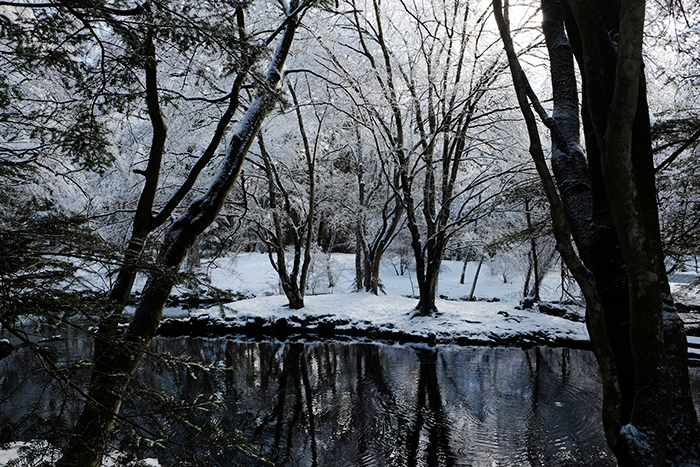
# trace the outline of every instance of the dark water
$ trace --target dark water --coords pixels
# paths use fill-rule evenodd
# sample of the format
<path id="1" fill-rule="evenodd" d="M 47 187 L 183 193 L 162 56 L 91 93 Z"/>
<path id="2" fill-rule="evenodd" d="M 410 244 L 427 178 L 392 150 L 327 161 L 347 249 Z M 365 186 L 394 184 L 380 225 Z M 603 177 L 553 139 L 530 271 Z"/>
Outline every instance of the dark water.
<path id="1" fill-rule="evenodd" d="M 526 351 L 510 348 L 463 347 L 415 348 L 367 344 L 249 344 L 232 341 L 183 339 L 158 342 L 170 352 L 179 345 L 182 352 L 216 356 L 238 370 L 232 382 L 209 390 L 224 394 L 242 429 L 264 444 L 282 465 L 323 466 L 541 466 L 602 466 L 615 464 L 604 442 L 600 417 L 599 385 L 594 358 L 589 352 L 564 349 L 537 348 Z"/>
<path id="2" fill-rule="evenodd" d="M 156 387 L 179 399 L 210 402 L 209 422 L 229 432 L 239 428 L 250 442 L 261 446 L 261 456 L 285 466 L 602 466 L 616 465 L 604 442 L 600 417 L 600 385 L 593 354 L 579 350 L 543 348 L 530 349 L 440 346 L 434 349 L 359 343 L 253 343 L 226 339 L 174 338 L 156 340 L 155 349 L 175 355 L 189 355 L 214 364 L 225 371 L 208 373 L 193 365 L 186 370 L 164 366 L 157 358 L 148 359 L 140 371 L 144 387 Z M 14 422 L 30 420 L 28 412 L 41 419 L 60 412 L 62 423 L 68 425 L 76 410 L 27 354 L 20 352 L 0 362 L 0 409 L 5 436 L 28 437 Z M 150 415 L 149 398 L 141 396 L 123 405 L 124 420 L 164 426 L 163 419 Z M 53 344 L 65 352 L 67 360 L 90 354 L 85 340 L 72 339 Z M 189 429 L 172 425 L 168 433 L 186 440 L 193 436 Z M 214 447 L 206 454 L 222 465 L 230 465 L 230 457 L 219 458 Z M 255 465 L 254 459 L 246 458 L 242 465 Z M 80 369 L 73 376 L 86 375 Z"/>

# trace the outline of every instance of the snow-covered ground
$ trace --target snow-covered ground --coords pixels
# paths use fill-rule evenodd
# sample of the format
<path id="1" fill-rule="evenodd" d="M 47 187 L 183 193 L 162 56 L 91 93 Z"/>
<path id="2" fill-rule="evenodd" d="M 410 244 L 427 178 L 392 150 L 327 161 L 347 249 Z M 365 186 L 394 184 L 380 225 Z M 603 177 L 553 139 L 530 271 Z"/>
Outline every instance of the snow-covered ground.
<path id="1" fill-rule="evenodd" d="M 698 278 L 698 274 L 694 270 L 676 273 L 668 275 L 673 295 L 676 300 L 687 305 L 700 306 L 700 286 L 697 282 Z"/>
<path id="2" fill-rule="evenodd" d="M 52 465 L 60 458 L 60 451 L 52 446 L 48 442 L 41 440 L 29 442 L 13 442 L 3 447 L 6 449 L 0 449 L 0 467 L 6 467 L 11 461 L 15 467 L 35 467 L 41 465 Z M 117 452 L 111 452 L 103 458 L 102 467 L 113 467 L 117 465 L 129 467 L 160 467 L 160 463 L 156 459 L 150 458 L 141 459 L 137 461 L 130 461 L 124 462 L 124 458 Z"/>
<path id="3" fill-rule="evenodd" d="M 477 301 L 465 301 L 470 294 L 477 263 L 468 263 L 464 284 L 460 284 L 463 262 L 444 261 L 439 283 L 438 317 L 411 317 L 417 302 L 417 286 L 414 269 L 399 275 L 398 259 L 384 261 L 381 274 L 384 292 L 377 296 L 362 292 L 354 293 L 354 255 L 334 254 L 330 260 L 324 254 L 316 257 L 310 279 L 304 309 L 291 311 L 281 290 L 277 276 L 265 254 L 250 253 L 231 258 L 221 258 L 203 269 L 211 278 L 212 284 L 220 288 L 242 293 L 251 298 L 204 310 L 191 310 L 186 313 L 192 321 L 215 320 L 226 323 L 233 333 L 251 323 L 263 326 L 283 322 L 290 333 L 306 328 L 328 330 L 330 325 L 334 334 L 349 335 L 365 334 L 381 338 L 429 340 L 439 343 L 558 343 L 574 345 L 588 341 L 588 334 L 582 320 L 583 310 L 576 306 L 567 306 L 567 319 L 542 313 L 537 309 L 520 309 L 524 279 L 518 272 L 485 262 L 481 269 L 474 295 Z M 562 295 L 560 272 L 548 274 L 542 284 L 541 295 L 543 300 L 552 301 L 570 298 Z M 182 310 L 171 310 L 165 315 L 173 318 L 183 318 Z"/>
<path id="4" fill-rule="evenodd" d="M 460 284 L 463 262 L 445 261 L 441 270 L 437 305 L 441 315 L 434 317 L 412 317 L 418 294 L 414 270 L 410 268 L 401 276 L 398 259 L 386 259 L 380 272 L 384 291 L 378 296 L 362 292 L 354 292 L 354 256 L 346 254 L 316 255 L 309 279 L 305 307 L 300 310 L 290 310 L 281 289 L 277 275 L 265 254 L 249 253 L 227 258 L 220 258 L 202 269 L 217 288 L 241 293 L 250 298 L 207 309 L 184 311 L 180 309 L 170 309 L 165 316 L 181 319 L 178 323 L 165 321 L 163 331 L 172 334 L 194 332 L 220 334 L 277 335 L 368 336 L 372 338 L 399 341 L 411 340 L 440 343 L 529 345 L 533 344 L 584 345 L 589 341 L 583 318 L 583 308 L 574 305 L 560 306 L 566 314 L 562 317 L 542 313 L 538 307 L 522 310 L 524 275 L 514 267 L 486 261 L 481 268 L 474 294 L 476 301 L 465 301 L 470 293 L 477 265 L 470 262 L 466 270 L 464 284 Z M 572 297 L 562 293 L 561 274 L 558 267 L 546 276 L 541 287 L 541 299 L 549 302 L 567 300 Z M 685 281 L 671 284 L 675 293 L 685 304 L 699 303 L 697 287 Z M 566 291 L 575 295 L 578 289 L 569 282 Z M 183 325 L 182 318 L 191 325 Z"/>
<path id="5" fill-rule="evenodd" d="M 223 289 L 228 289 L 257 297 L 281 294 L 278 276 L 271 266 L 267 255 L 258 253 L 246 253 L 237 256 L 218 259 L 200 270 L 210 275 L 213 285 Z M 327 255 L 315 255 L 308 283 L 308 295 L 329 294 L 349 294 L 354 290 L 354 278 L 355 256 L 351 254 L 333 254 L 329 263 Z M 523 276 L 514 266 L 505 266 L 500 263 L 491 263 L 487 260 L 483 264 L 477 283 L 474 296 L 480 299 L 497 298 L 502 301 L 517 302 L 522 299 Z M 443 261 L 439 284 L 439 294 L 455 300 L 469 295 L 478 263 L 469 263 L 465 275 L 465 284 L 459 284 L 463 263 L 455 261 Z M 402 275 L 398 274 L 399 266 L 399 258 L 383 260 L 380 276 L 386 296 L 418 296 L 418 288 L 415 276 L 415 271 L 412 267 Z M 561 289 L 559 271 L 554 271 L 546 277 L 542 289 L 542 300 L 557 300 L 561 298 Z M 333 279 L 333 287 L 328 286 L 329 272 Z"/>

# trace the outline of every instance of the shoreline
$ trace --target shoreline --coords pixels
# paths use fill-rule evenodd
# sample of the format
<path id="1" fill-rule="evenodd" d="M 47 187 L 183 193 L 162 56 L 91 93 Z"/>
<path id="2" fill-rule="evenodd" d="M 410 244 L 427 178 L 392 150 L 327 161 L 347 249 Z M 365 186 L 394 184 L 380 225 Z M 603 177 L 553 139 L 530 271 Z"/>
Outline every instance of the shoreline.
<path id="1" fill-rule="evenodd" d="M 352 323 L 345 320 L 322 319 L 315 322 L 302 322 L 280 318 L 274 322 L 259 318 L 254 318 L 244 323 L 215 319 L 208 316 L 196 316 L 185 318 L 165 318 L 161 324 L 157 336 L 166 338 L 173 337 L 244 338 L 258 342 L 272 339 L 291 342 L 308 341 L 312 342 L 327 341 L 350 342 L 374 342 L 388 344 L 425 344 L 432 347 L 438 345 L 479 346 L 497 346 L 516 347 L 527 349 L 538 346 L 563 347 L 587 350 L 592 350 L 590 341 L 577 339 L 551 338 L 544 333 L 525 333 L 502 337 L 494 333 L 490 338 L 463 335 L 455 336 L 440 336 L 435 333 L 420 334 L 384 329 L 378 326 L 366 325 L 354 328 Z"/>

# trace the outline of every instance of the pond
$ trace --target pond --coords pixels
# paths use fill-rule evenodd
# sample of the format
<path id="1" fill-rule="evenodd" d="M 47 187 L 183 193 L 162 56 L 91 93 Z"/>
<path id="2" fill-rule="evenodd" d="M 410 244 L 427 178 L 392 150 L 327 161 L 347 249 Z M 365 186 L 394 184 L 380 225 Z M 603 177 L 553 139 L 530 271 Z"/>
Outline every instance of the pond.
<path id="1" fill-rule="evenodd" d="M 143 387 L 154 387 L 208 409 L 211 423 L 229 433 L 239 429 L 250 443 L 261 446 L 258 455 L 284 466 L 611 466 L 616 464 L 604 441 L 600 416 L 600 384 L 595 360 L 590 351 L 541 347 L 532 349 L 446 346 L 429 347 L 329 342 L 307 343 L 249 342 L 223 338 L 157 338 L 154 349 L 177 356 L 192 356 L 221 368 L 221 372 L 205 372 L 195 363 L 186 370 L 165 365 L 156 357 L 149 358 L 140 370 Z M 71 422 L 76 410 L 47 379 L 26 353 L 20 352 L 0 362 L 0 408 L 5 437 L 26 438 L 34 436 L 15 423 L 33 418 L 48 420 L 60 412 L 61 426 Z M 146 429 L 166 426 L 165 418 L 156 417 L 142 388 L 137 399 L 123 405 L 124 423 L 138 419 Z M 74 359 L 87 354 L 86 340 L 66 339 L 52 344 Z M 192 437 L 192 429 L 167 425 L 170 435 L 185 441 Z M 206 453 L 222 465 L 230 465 L 231 457 L 219 457 L 214 446 Z M 251 457 L 237 459 L 248 465 L 256 464 Z M 698 374 L 692 369 L 697 392 Z"/>

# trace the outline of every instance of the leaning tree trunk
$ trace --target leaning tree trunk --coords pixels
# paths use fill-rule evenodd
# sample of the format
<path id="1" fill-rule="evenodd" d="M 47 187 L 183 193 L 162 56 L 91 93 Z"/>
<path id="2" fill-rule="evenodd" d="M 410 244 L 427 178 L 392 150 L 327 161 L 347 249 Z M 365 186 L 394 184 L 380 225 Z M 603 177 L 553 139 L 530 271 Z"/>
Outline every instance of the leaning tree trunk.
<path id="1" fill-rule="evenodd" d="M 484 259 L 484 255 L 482 254 L 481 256 L 475 272 L 471 287 L 470 292 L 468 299 L 470 301 L 474 300 L 475 289 L 476 289 L 478 279 L 483 263 Z"/>
<path id="2" fill-rule="evenodd" d="M 131 235 L 115 280 L 109 292 L 105 317 L 101 319 L 95 339 L 94 359 L 97 366 L 95 373 L 100 373 L 100 357 L 106 350 L 117 335 L 119 322 L 130 295 L 139 268 L 138 261 L 149 235 L 167 220 L 193 187 L 199 175 L 215 155 L 230 122 L 238 108 L 240 92 L 244 81 L 254 61 L 244 56 L 244 65 L 239 71 L 232 85 L 228 107 L 220 118 L 208 146 L 190 171 L 186 179 L 155 216 L 153 211 L 167 134 L 167 128 L 161 112 L 158 88 L 156 51 L 151 31 L 149 31 L 143 47 L 146 57 L 144 61 L 145 79 L 145 97 L 147 109 L 153 132 L 148 161 L 145 171 L 137 172 L 144 176 L 145 180 L 134 215 Z M 243 8 L 239 6 L 236 10 L 241 40 L 245 38 Z"/>
<path id="3" fill-rule="evenodd" d="M 260 128 L 262 122 L 276 101 L 278 84 L 282 75 L 282 69 L 296 31 L 297 21 L 295 16 L 290 16 L 266 77 L 267 90 L 253 102 L 232 138 L 219 172 L 206 193 L 191 204 L 184 213 L 167 231 L 158 259 L 159 271 L 151 273 L 135 311 L 134 317 L 122 339 L 113 343 L 104 352 L 102 370 L 97 375 L 93 373 L 88 396 L 75 428 L 61 459 L 57 463 L 57 467 L 96 467 L 100 465 L 118 414 L 121 403 L 133 373 L 139 365 L 159 326 L 165 304 L 174 284 L 175 276 L 195 240 L 214 220 L 220 211 L 240 172 L 245 156 Z"/>
<path id="4" fill-rule="evenodd" d="M 462 285 L 464 284 L 466 271 L 470 256 L 469 252 L 468 251 L 466 255 L 465 253 L 465 257 L 463 262 L 461 274 L 459 283 Z"/>
<path id="5" fill-rule="evenodd" d="M 527 290 L 527 285 L 525 289 L 526 298 L 531 298 L 536 302 L 540 302 L 540 275 L 537 250 L 537 243 L 534 234 L 531 217 L 531 213 L 528 200 L 525 200 L 526 221 L 529 234 L 529 237 L 531 252 L 530 256 L 531 260 L 530 267 L 528 270 L 528 279 L 530 278 L 530 274 L 532 274 L 533 280 L 533 286 L 531 290 Z M 527 279 L 525 283 L 529 282 Z"/>

